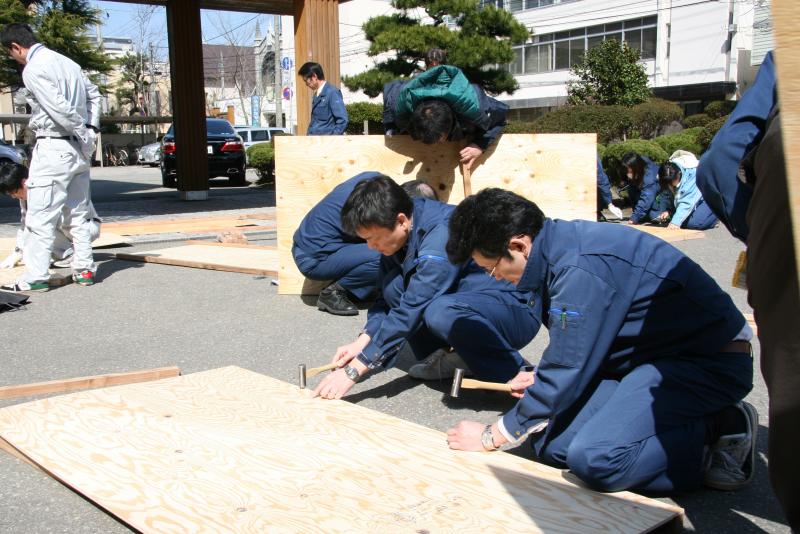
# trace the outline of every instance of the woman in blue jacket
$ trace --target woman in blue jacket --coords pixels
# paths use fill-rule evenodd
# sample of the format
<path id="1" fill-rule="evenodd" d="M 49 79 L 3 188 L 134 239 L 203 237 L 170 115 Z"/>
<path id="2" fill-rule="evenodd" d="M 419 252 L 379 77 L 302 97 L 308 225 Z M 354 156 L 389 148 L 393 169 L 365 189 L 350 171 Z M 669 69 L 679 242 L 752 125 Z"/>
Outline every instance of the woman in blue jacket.
<path id="1" fill-rule="evenodd" d="M 658 173 L 659 183 L 662 188 L 670 190 L 674 196 L 674 209 L 664 211 L 659 218 L 663 221 L 669 220 L 669 227 L 702 230 L 713 228 L 717 223 L 717 218 L 704 200 L 700 191 L 697 187 L 696 180 L 697 160 L 692 153 L 685 152 L 676 157 L 672 158 L 661 166 Z"/>
<path id="2" fill-rule="evenodd" d="M 629 185 L 627 190 L 629 198 L 633 205 L 633 210 L 628 224 L 642 224 L 656 219 L 672 205 L 671 195 L 666 191 L 660 191 L 658 180 L 658 165 L 648 158 L 633 152 L 627 152 L 621 160 Z"/>

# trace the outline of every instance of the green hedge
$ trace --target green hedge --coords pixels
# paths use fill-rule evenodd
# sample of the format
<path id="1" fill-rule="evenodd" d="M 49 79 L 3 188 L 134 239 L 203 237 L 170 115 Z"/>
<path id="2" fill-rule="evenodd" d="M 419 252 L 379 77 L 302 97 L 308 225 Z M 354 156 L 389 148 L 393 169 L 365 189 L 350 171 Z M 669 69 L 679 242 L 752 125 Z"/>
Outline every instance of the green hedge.
<path id="1" fill-rule="evenodd" d="M 666 126 L 675 121 L 680 121 L 683 117 L 683 112 L 681 107 L 677 103 L 657 98 L 652 98 L 648 101 L 630 108 L 631 115 L 632 129 L 638 133 L 638 137 L 643 138 L 652 138 L 660 128 Z"/>
<path id="2" fill-rule="evenodd" d="M 704 113 L 698 113 L 687 117 L 683 120 L 683 124 L 685 128 L 703 127 L 713 120 L 708 114 Z"/>
<path id="3" fill-rule="evenodd" d="M 614 140 L 621 139 L 632 128 L 632 115 L 629 109 L 622 106 L 568 106 L 557 109 L 535 120 L 533 124 L 537 133 L 598 133 L 598 142 L 606 144 Z"/>
<path id="4" fill-rule="evenodd" d="M 704 148 L 697 140 L 699 134 L 703 131 L 703 127 L 696 127 L 673 134 L 656 137 L 654 140 L 666 152 L 668 156 L 677 150 L 686 150 L 693 153 L 699 157 Z"/>
<path id="5" fill-rule="evenodd" d="M 344 134 L 351 135 L 360 135 L 364 133 L 364 120 L 368 120 L 369 135 L 382 135 L 384 132 L 382 121 L 383 113 L 383 105 L 378 103 L 366 102 L 357 102 L 345 105 L 348 115 L 349 122 Z"/>
<path id="6" fill-rule="evenodd" d="M 537 133 L 535 123 L 531 122 L 513 121 L 509 121 L 503 129 L 503 133 L 516 134 L 530 134 Z"/>
<path id="7" fill-rule="evenodd" d="M 723 101 L 714 101 L 709 103 L 705 108 L 704 112 L 713 119 L 717 119 L 729 115 L 737 105 L 737 101 L 727 100 Z"/>
<path id="8" fill-rule="evenodd" d="M 606 147 L 602 160 L 605 169 L 612 182 L 616 184 L 620 184 L 624 172 L 621 168 L 621 160 L 624 155 L 629 152 L 635 152 L 643 156 L 646 156 L 658 164 L 662 163 L 667 160 L 669 156 L 661 146 L 657 142 L 648 140 L 635 139 L 631 140 L 612 144 Z"/>
<path id="9" fill-rule="evenodd" d="M 248 166 L 255 169 L 259 177 L 259 183 L 264 183 L 274 181 L 274 175 L 275 166 L 274 157 L 274 148 L 272 142 L 268 143 L 259 143 L 251 146 L 247 151 Z"/>
<path id="10" fill-rule="evenodd" d="M 702 151 L 705 151 L 718 131 L 728 119 L 727 115 L 713 120 L 707 124 L 697 136 L 697 142 L 702 147 Z"/>

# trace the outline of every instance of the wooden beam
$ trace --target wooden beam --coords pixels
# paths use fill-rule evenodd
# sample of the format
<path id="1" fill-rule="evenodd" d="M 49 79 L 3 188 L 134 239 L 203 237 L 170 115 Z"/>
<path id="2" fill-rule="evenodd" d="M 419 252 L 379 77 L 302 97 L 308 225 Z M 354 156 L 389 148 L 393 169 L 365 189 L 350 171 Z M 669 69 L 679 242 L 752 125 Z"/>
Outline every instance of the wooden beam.
<path id="1" fill-rule="evenodd" d="M 272 247 L 256 247 L 248 245 L 215 243 L 196 243 L 182 246 L 136 253 L 117 253 L 116 257 L 121 260 L 136 261 L 184 267 L 250 274 L 258 276 L 278 277 L 278 252 Z"/>
<path id="2" fill-rule="evenodd" d="M 0 387 L 0 399 L 4 400 L 15 398 L 56 393 L 68 392 L 149 381 L 178 376 L 180 375 L 180 368 L 172 366 L 122 373 L 117 373 L 35 383 L 29 384 Z"/>

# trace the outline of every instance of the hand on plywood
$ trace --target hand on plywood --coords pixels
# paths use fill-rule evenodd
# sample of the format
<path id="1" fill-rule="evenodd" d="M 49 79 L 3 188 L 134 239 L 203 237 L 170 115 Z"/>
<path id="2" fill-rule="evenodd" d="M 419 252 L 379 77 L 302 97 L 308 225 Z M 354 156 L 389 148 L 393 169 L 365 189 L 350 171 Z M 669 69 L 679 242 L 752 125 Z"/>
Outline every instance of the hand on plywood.
<path id="1" fill-rule="evenodd" d="M 475 160 L 482 155 L 483 151 L 476 144 L 471 144 L 466 147 L 460 151 L 459 155 L 460 159 L 460 163 L 463 165 L 465 169 L 469 170 L 472 166 Z"/>
<path id="2" fill-rule="evenodd" d="M 313 397 L 320 397 L 326 399 L 339 399 L 347 393 L 353 386 L 356 383 L 346 375 L 344 369 L 340 368 L 332 372 L 323 379 L 315 389 L 313 393 Z"/>
<path id="3" fill-rule="evenodd" d="M 451 449 L 478 452 L 484 452 L 487 450 L 483 445 L 481 437 L 486 425 L 482 423 L 473 421 L 463 420 L 454 427 L 450 428 L 447 432 L 447 444 Z M 496 424 L 491 426 L 492 438 L 492 442 L 495 448 L 499 448 L 508 442 L 499 430 Z"/>

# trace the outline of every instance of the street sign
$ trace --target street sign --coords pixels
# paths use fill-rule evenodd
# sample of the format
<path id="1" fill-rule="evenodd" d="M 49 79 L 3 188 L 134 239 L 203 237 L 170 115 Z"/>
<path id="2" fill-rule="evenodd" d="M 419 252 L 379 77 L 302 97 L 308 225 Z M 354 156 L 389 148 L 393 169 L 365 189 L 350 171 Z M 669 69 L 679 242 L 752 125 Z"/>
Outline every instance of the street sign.
<path id="1" fill-rule="evenodd" d="M 288 57 L 283 57 L 281 60 L 281 65 L 284 70 L 291 70 L 293 65 L 293 61 Z"/>
<path id="2" fill-rule="evenodd" d="M 292 96 L 292 91 L 290 87 L 286 86 L 287 87 L 284 87 L 282 92 L 283 94 L 283 98 L 286 100 L 291 100 Z"/>
<path id="3" fill-rule="evenodd" d="M 255 127 L 260 126 L 260 95 L 251 95 L 251 125 Z"/>

